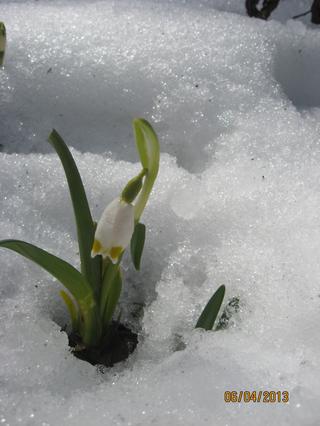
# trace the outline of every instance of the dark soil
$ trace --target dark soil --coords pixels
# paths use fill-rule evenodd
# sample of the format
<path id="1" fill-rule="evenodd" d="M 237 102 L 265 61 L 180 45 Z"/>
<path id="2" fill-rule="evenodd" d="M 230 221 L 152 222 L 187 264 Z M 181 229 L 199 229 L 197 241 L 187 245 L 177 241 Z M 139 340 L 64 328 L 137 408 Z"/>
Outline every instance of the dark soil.
<path id="1" fill-rule="evenodd" d="M 88 348 L 84 348 L 78 335 L 71 333 L 69 336 L 69 344 L 75 357 L 88 362 L 93 365 L 103 365 L 107 367 L 111 367 L 118 362 L 124 361 L 136 348 L 138 341 L 137 334 L 131 331 L 129 328 L 122 324 L 114 321 L 111 325 L 107 336 L 99 347 Z"/>

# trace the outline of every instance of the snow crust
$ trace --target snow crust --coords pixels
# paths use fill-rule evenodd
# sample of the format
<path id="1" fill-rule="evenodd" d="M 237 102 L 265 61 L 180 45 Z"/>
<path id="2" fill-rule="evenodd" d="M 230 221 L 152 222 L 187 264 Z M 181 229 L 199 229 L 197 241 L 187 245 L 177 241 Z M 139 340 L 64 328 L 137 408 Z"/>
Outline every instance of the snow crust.
<path id="1" fill-rule="evenodd" d="M 45 140 L 53 127 L 64 137 L 77 161 L 95 218 L 99 217 L 107 203 L 117 196 L 124 185 L 139 169 L 131 127 L 132 117 L 143 116 L 153 124 L 161 140 L 161 164 L 159 177 L 143 218 L 147 228 L 147 240 L 140 274 L 134 271 L 127 257 L 124 263 L 126 279 L 122 303 L 125 320 L 139 331 L 139 346 L 129 359 L 111 369 L 96 368 L 76 359 L 69 353 L 66 334 L 59 331 L 68 319 L 58 295 L 59 284 L 38 267 L 11 252 L 0 250 L 0 320 L 0 423 L 4 425 L 216 425 L 320 425 L 320 350 L 319 331 L 320 307 L 320 88 L 318 80 L 320 68 L 320 29 L 300 21 L 286 21 L 286 17 L 308 10 L 309 1 L 283 1 L 271 22 L 246 18 L 242 0 L 172 1 L 107 1 L 1 2 L 0 19 L 7 23 L 8 43 L 5 67 L 0 73 L 0 146 L 0 238 L 18 238 L 34 243 L 78 266 L 76 234 L 66 181 L 58 158 Z M 226 300 L 239 296 L 240 308 L 225 331 L 207 332 L 192 329 L 201 311 L 217 287 L 223 283 L 227 288 Z M 291 394 L 289 404 L 224 403 L 224 391 L 285 390 Z M 142 304 L 143 318 L 138 320 L 136 312 Z"/>

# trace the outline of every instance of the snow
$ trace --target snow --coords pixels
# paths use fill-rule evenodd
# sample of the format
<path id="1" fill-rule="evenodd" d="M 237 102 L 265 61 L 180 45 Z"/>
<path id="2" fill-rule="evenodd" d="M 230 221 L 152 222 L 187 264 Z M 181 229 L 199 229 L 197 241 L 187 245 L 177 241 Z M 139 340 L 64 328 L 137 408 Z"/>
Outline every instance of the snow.
<path id="1" fill-rule="evenodd" d="M 139 331 L 139 346 L 128 360 L 110 369 L 97 368 L 74 358 L 68 349 L 66 334 L 59 330 L 69 320 L 58 294 L 59 284 L 35 265 L 9 251 L 1 250 L 0 263 L 1 328 L 0 333 L 0 422 L 4 425 L 188 425 L 319 425 L 320 419 L 318 404 L 320 393 L 320 343 L 317 337 L 320 314 L 320 149 L 319 28 L 309 23 L 307 17 L 295 22 L 287 18 L 308 10 L 310 1 L 284 0 L 269 22 L 246 18 L 242 0 L 162 1 L 158 0 L 76 1 L 2 2 L 0 19 L 6 23 L 8 40 L 5 68 L 0 72 L 1 126 L 0 180 L 1 190 L 0 238 L 17 238 L 32 242 L 78 266 L 76 232 L 65 178 L 59 160 L 45 139 L 54 126 L 69 145 L 79 167 L 95 219 L 139 169 L 131 127 L 132 117 L 147 117 L 159 134 L 162 155 L 159 176 L 142 220 L 147 225 L 147 240 L 140 273 L 135 272 L 127 256 L 124 260 L 126 284 L 121 302 L 125 320 Z M 240 309 L 226 330 L 206 332 L 192 328 L 206 302 L 221 283 L 227 286 L 226 300 L 239 296 Z M 285 390 L 290 394 L 289 403 L 224 403 L 224 391 Z M 138 320 L 136 312 L 143 304 L 143 318 Z"/>

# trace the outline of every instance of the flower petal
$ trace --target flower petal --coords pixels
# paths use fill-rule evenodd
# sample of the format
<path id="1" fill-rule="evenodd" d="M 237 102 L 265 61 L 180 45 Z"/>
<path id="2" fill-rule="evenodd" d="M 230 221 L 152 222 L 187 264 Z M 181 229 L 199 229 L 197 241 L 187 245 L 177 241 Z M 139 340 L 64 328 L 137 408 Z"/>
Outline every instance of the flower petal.
<path id="1" fill-rule="evenodd" d="M 127 204 L 125 201 L 120 201 L 118 211 L 113 224 L 112 247 L 122 246 L 121 247 L 125 248 L 129 245 L 134 229 L 134 208 L 131 204 Z"/>
<path id="2" fill-rule="evenodd" d="M 104 211 L 97 225 L 94 242 L 91 254 L 93 256 L 100 254 L 104 257 L 109 257 L 113 263 L 116 263 L 120 255 L 129 244 L 134 230 L 134 207 L 121 199 L 117 198 L 108 205 Z"/>

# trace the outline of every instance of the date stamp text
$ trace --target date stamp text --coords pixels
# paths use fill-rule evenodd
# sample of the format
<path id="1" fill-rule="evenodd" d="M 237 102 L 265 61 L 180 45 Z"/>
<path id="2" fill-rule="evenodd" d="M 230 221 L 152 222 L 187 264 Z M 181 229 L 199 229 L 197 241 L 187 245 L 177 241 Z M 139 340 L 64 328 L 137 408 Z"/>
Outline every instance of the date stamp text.
<path id="1" fill-rule="evenodd" d="M 265 391 L 261 390 L 257 391 L 239 390 L 241 391 L 224 391 L 224 401 L 227 403 L 242 403 L 240 402 L 249 403 L 289 403 L 289 391 Z"/>

